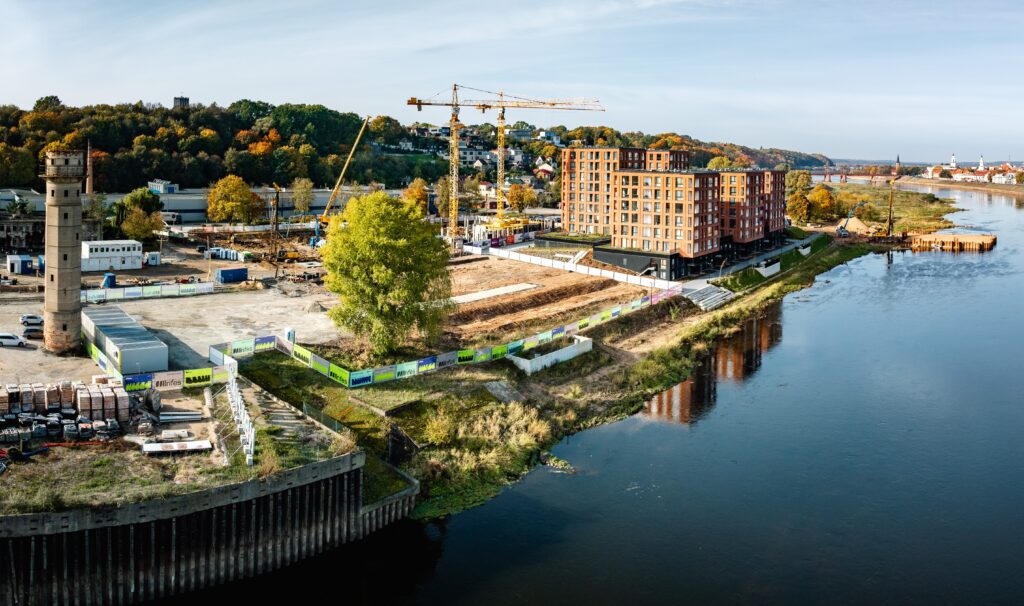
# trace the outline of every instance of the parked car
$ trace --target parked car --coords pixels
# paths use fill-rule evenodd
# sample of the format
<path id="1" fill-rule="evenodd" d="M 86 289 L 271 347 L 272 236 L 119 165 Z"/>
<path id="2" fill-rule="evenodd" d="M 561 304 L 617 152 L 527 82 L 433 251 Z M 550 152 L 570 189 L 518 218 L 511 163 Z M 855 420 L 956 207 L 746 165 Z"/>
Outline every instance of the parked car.
<path id="1" fill-rule="evenodd" d="M 208 246 L 204 245 L 197 245 L 196 247 L 196 251 L 201 254 L 202 253 L 206 252 Z"/>
<path id="2" fill-rule="evenodd" d="M 0 333 L 0 347 L 10 347 L 15 346 L 20 347 L 24 347 L 28 344 L 25 339 L 11 333 Z"/>
<path id="3" fill-rule="evenodd" d="M 42 326 L 28 326 L 23 330 L 22 336 L 26 339 L 44 339 L 44 332 Z"/>
<path id="4" fill-rule="evenodd" d="M 9 286 L 13 285 L 17 285 L 18 283 L 17 279 L 13 277 L 4 276 L 0 276 L 0 285 Z"/>
<path id="5" fill-rule="evenodd" d="M 35 314 L 26 314 L 21 316 L 20 320 L 23 326 L 40 326 L 43 324 L 44 320 L 42 316 Z"/>

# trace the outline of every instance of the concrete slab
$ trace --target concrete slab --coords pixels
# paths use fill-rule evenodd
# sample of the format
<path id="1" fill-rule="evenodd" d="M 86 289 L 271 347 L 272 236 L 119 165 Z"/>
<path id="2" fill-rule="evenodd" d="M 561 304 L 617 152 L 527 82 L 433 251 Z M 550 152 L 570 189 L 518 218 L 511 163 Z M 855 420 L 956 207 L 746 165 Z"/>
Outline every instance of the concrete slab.
<path id="1" fill-rule="evenodd" d="M 519 283 L 461 295 L 452 297 L 452 301 L 459 305 L 478 301 L 490 298 L 497 297 L 538 288 L 538 285 L 529 283 Z"/>

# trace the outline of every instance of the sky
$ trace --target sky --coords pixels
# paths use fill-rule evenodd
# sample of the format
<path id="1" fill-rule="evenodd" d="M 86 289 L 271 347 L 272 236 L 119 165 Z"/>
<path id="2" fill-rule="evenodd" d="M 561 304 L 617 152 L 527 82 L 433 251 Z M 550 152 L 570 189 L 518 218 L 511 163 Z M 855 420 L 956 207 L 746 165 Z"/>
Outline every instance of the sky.
<path id="1" fill-rule="evenodd" d="M 1020 68 L 1024 50 L 1024 2 L 918 0 L 517 0 L 512 2 L 400 0 L 365 2 L 317 0 L 174 1 L 0 0 L 0 102 L 29 108 L 38 97 L 55 93 L 68 105 L 141 101 L 168 105 L 177 94 L 200 103 L 226 105 L 242 97 L 277 103 L 320 103 L 337 110 L 437 123 L 448 120 L 445 108 L 427 107 L 419 114 L 405 99 L 449 96 L 452 83 L 535 98 L 586 98 L 600 100 L 605 113 L 509 109 L 509 121 L 523 120 L 536 125 L 607 125 L 625 131 L 676 132 L 704 140 L 823 153 L 834 158 L 885 160 L 899 154 L 904 161 L 977 160 L 1024 160 L 1024 82 Z M 494 119 L 466 110 L 462 121 L 473 124 Z"/>

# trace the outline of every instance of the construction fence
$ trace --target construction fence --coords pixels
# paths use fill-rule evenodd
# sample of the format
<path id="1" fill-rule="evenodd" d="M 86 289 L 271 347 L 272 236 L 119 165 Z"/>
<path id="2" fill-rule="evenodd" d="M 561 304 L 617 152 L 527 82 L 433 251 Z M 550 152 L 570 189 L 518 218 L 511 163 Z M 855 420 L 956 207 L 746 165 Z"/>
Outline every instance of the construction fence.
<path id="1" fill-rule="evenodd" d="M 529 337 L 490 347 L 456 350 L 411 361 L 368 369 L 352 370 L 344 368 L 281 336 L 267 336 L 244 339 L 210 346 L 209 358 L 215 365 L 273 350 L 283 354 L 348 388 L 355 388 L 404 379 L 452 367 L 490 362 L 510 355 L 521 357 L 533 349 L 553 341 L 569 337 L 656 303 L 682 295 L 682 285 L 672 283 L 672 287 L 549 330 L 541 332 Z"/>
<path id="2" fill-rule="evenodd" d="M 169 284 L 145 286 L 106 288 L 83 290 L 81 294 L 81 303 L 94 303 L 110 301 L 186 296 L 190 296 L 214 293 L 214 284 L 210 282 L 200 282 L 189 284 Z"/>

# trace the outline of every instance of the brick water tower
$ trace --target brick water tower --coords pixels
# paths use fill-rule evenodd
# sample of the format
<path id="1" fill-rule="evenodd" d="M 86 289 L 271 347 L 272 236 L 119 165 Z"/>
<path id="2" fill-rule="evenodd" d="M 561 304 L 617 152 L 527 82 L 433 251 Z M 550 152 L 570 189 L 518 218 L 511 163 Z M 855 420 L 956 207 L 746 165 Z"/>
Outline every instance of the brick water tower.
<path id="1" fill-rule="evenodd" d="M 42 176 L 46 181 L 46 192 L 44 334 L 45 348 L 55 353 L 71 352 L 79 347 L 81 328 L 81 237 L 82 215 L 81 188 L 86 169 L 83 151 L 46 151 Z"/>

